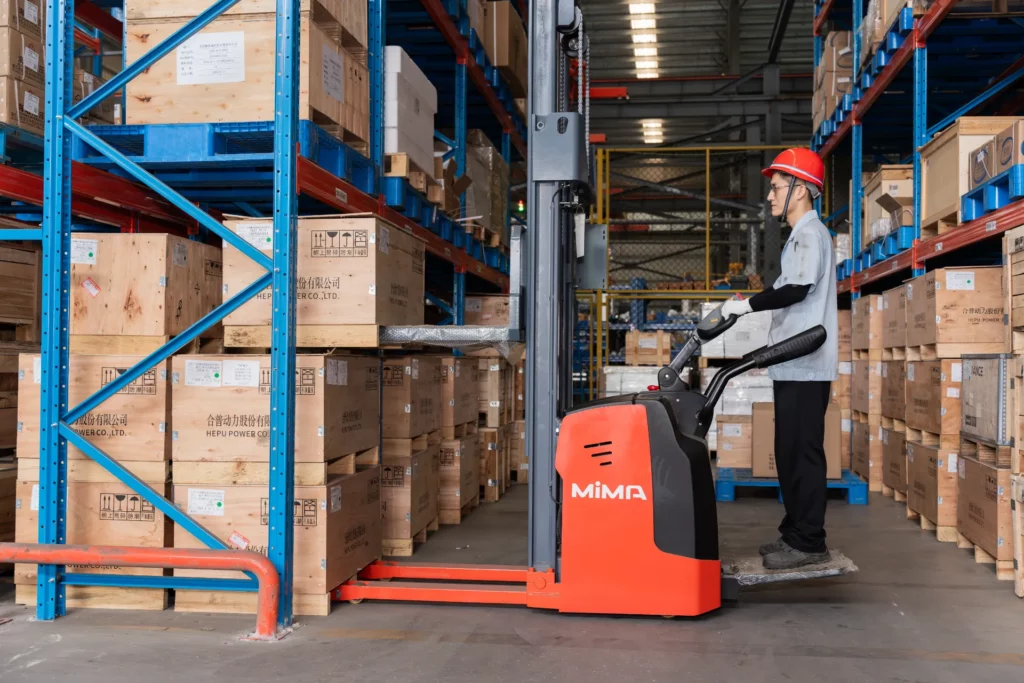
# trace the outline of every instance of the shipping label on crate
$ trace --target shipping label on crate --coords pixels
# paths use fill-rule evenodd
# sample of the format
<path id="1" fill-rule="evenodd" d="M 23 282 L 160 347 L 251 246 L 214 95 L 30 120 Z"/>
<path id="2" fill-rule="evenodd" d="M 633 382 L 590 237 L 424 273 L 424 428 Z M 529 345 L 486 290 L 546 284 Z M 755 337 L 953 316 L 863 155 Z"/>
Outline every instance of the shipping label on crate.
<path id="1" fill-rule="evenodd" d="M 96 265 L 96 259 L 98 240 L 94 239 L 72 238 L 71 253 L 71 264 Z"/>
<path id="2" fill-rule="evenodd" d="M 245 241 L 258 249 L 265 251 L 270 251 L 273 246 L 273 224 L 267 220 L 262 222 L 240 223 L 235 225 L 234 232 Z"/>
<path id="3" fill-rule="evenodd" d="M 311 230 L 310 235 L 310 257 L 315 258 L 355 258 L 369 256 L 369 239 L 367 230 Z"/>
<path id="4" fill-rule="evenodd" d="M 295 380 L 295 394 L 298 396 L 306 395 L 311 396 L 316 394 L 316 382 L 317 368 L 300 368 L 296 367 Z M 264 394 L 270 394 L 272 385 L 272 372 L 270 368 L 261 368 L 259 376 L 259 393 Z"/>
<path id="5" fill-rule="evenodd" d="M 234 360 L 224 360 L 222 367 L 222 385 L 226 387 L 232 386 L 241 387 L 258 387 L 261 375 L 260 362 L 258 361 Z"/>
<path id="6" fill-rule="evenodd" d="M 198 85 L 245 82 L 245 35 L 243 31 L 229 32 L 201 33 L 182 43 L 176 50 L 177 68 L 177 85 Z"/>
<path id="7" fill-rule="evenodd" d="M 394 366 L 389 366 L 385 365 L 383 369 L 383 380 L 384 386 L 403 386 L 404 382 L 404 376 L 406 372 L 406 367 L 402 365 Z"/>
<path id="8" fill-rule="evenodd" d="M 137 494 L 132 492 L 125 493 L 100 493 L 99 519 L 105 521 L 118 521 L 151 522 L 155 521 L 156 515 L 154 506 Z"/>
<path id="9" fill-rule="evenodd" d="M 336 386 L 348 386 L 348 362 L 342 359 L 328 358 L 326 361 L 326 380 L 329 385 Z"/>
<path id="10" fill-rule="evenodd" d="M 344 104 L 344 59 L 342 55 L 324 42 L 321 46 L 322 54 L 322 83 L 324 92 L 330 97 L 340 103 Z"/>
<path id="11" fill-rule="evenodd" d="M 150 369 L 117 392 L 118 394 L 133 395 L 157 395 L 157 371 L 154 369 Z M 101 386 L 105 387 L 128 371 L 129 367 L 101 367 Z"/>
<path id="12" fill-rule="evenodd" d="M 344 547 L 343 554 L 348 555 L 364 547 L 368 547 L 370 542 L 367 536 L 367 526 L 364 524 L 359 524 L 346 530 L 344 536 Z"/>
<path id="13" fill-rule="evenodd" d="M 185 365 L 185 382 L 186 386 L 220 387 L 222 384 L 222 364 L 220 361 L 194 360 L 186 360 Z"/>
<path id="14" fill-rule="evenodd" d="M 218 489 L 207 489 L 189 488 L 187 499 L 187 511 L 189 515 L 224 516 L 225 491 Z"/>
<path id="15" fill-rule="evenodd" d="M 307 498 L 303 499 L 294 499 L 293 525 L 297 527 L 313 527 L 317 526 L 318 510 L 320 506 L 318 499 L 314 498 Z M 263 526 L 268 526 L 270 513 L 269 498 L 261 498 L 260 524 Z M 326 507 L 326 500 L 324 504 Z"/>
<path id="16" fill-rule="evenodd" d="M 381 483 L 381 487 L 394 487 L 399 488 L 405 485 L 406 468 L 399 466 L 384 466 L 382 470 Z M 411 467 L 410 474 L 411 476 Z"/>

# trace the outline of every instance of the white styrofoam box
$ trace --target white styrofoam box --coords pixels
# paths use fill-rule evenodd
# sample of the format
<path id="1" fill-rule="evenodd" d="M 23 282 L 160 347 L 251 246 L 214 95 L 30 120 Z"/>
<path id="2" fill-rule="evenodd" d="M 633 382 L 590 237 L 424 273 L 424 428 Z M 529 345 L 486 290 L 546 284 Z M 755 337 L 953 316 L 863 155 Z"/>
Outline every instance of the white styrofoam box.
<path id="1" fill-rule="evenodd" d="M 385 153 L 405 153 L 422 170 L 429 174 L 433 174 L 434 168 L 434 154 L 430 147 L 424 147 L 419 139 L 415 139 L 400 129 L 387 127 L 385 131 Z"/>
<path id="2" fill-rule="evenodd" d="M 835 235 L 834 247 L 836 258 L 836 262 L 840 263 L 845 260 L 852 258 L 851 249 L 851 237 L 849 233 L 843 233 Z"/>
<path id="3" fill-rule="evenodd" d="M 772 318 L 772 311 L 759 311 L 742 316 L 729 330 L 702 346 L 700 352 L 704 357 L 723 358 L 737 358 L 766 345 Z M 719 304 L 705 303 L 702 307 L 702 318 L 715 309 Z"/>
<path id="4" fill-rule="evenodd" d="M 385 56 L 385 73 L 400 73 L 413 89 L 423 100 L 428 109 L 433 113 L 437 113 L 437 98 L 436 89 L 427 77 L 419 68 L 414 61 L 400 46 L 387 46 Z"/>
<path id="5" fill-rule="evenodd" d="M 748 388 L 746 389 L 736 389 L 724 392 L 718 403 L 721 407 L 721 412 L 730 415 L 752 415 L 752 404 L 756 402 L 773 402 L 774 398 L 773 388 Z"/>
<path id="6" fill-rule="evenodd" d="M 743 388 L 768 387 L 773 387 L 773 382 L 768 373 L 768 368 L 762 369 L 752 369 L 730 380 L 725 390 Z M 701 370 L 701 388 L 703 389 L 708 387 L 714 377 L 722 368 L 713 367 L 711 368 L 705 368 Z"/>
<path id="7" fill-rule="evenodd" d="M 420 169 L 428 173 L 433 173 L 433 140 L 437 102 L 436 89 L 414 62 L 399 46 L 387 46 L 385 58 L 386 69 L 385 80 L 385 153 L 406 153 Z"/>
<path id="8" fill-rule="evenodd" d="M 647 391 L 649 386 L 658 384 L 657 376 L 660 368 L 654 367 L 607 366 L 603 367 L 604 378 L 604 396 L 612 396 Z"/>

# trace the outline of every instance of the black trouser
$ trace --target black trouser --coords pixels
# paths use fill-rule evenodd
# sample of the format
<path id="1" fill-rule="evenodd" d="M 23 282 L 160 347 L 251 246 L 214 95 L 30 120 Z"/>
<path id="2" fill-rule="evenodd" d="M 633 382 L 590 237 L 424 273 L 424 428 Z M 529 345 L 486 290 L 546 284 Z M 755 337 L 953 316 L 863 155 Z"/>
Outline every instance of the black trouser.
<path id="1" fill-rule="evenodd" d="M 830 381 L 774 381 L 775 416 L 775 459 L 786 515 L 779 529 L 784 541 L 792 547 L 803 552 L 822 552 L 826 549 L 824 524 L 827 498 L 827 468 L 824 448 L 825 416 L 830 398 Z"/>

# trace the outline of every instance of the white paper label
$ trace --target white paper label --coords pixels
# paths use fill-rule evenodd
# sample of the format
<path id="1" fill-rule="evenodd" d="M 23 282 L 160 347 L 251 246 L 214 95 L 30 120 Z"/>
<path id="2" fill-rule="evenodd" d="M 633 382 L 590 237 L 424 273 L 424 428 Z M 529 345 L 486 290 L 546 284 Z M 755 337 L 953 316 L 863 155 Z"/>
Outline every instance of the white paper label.
<path id="1" fill-rule="evenodd" d="M 33 381 L 38 384 L 41 383 L 41 356 L 37 356 L 33 358 L 33 366 L 32 370 L 33 374 Z"/>
<path id="2" fill-rule="evenodd" d="M 913 296 L 913 285 L 908 283 L 906 287 L 906 295 L 908 300 L 912 300 Z"/>
<path id="3" fill-rule="evenodd" d="M 465 301 L 465 310 L 468 312 L 481 312 L 482 308 L 482 300 L 475 298 L 466 298 Z"/>
<path id="4" fill-rule="evenodd" d="M 959 461 L 955 464 L 960 478 L 965 480 L 966 476 L 966 469 L 964 461 Z M 950 459 L 953 460 L 953 454 L 950 454 Z"/>
<path id="5" fill-rule="evenodd" d="M 958 454 L 953 453 L 948 455 L 947 470 L 948 473 L 952 473 L 957 472 L 958 468 Z"/>
<path id="6" fill-rule="evenodd" d="M 24 100 L 23 107 L 25 111 L 37 116 L 39 115 L 39 97 L 27 91 L 24 94 Z"/>
<path id="7" fill-rule="evenodd" d="M 406 404 L 404 407 L 404 412 L 408 414 L 411 413 L 411 406 L 410 404 Z"/>
<path id="8" fill-rule="evenodd" d="M 963 370 L 961 362 L 951 363 L 951 369 L 952 381 L 957 383 L 962 382 Z"/>
<path id="9" fill-rule="evenodd" d="M 260 361 L 227 360 L 222 361 L 222 386 L 255 387 L 259 387 L 260 367 Z"/>
<path id="10" fill-rule="evenodd" d="M 30 509 L 33 511 L 39 511 L 39 484 L 34 484 L 32 489 L 30 503 Z"/>
<path id="11" fill-rule="evenodd" d="M 960 398 L 960 388 L 947 388 L 947 397 L 952 398 Z"/>
<path id="12" fill-rule="evenodd" d="M 327 358 L 327 369 L 326 380 L 329 385 L 340 386 L 347 386 L 348 380 L 348 370 L 347 361 L 338 359 Z"/>
<path id="13" fill-rule="evenodd" d="M 98 242 L 96 239 L 92 239 L 72 238 L 71 251 L 71 263 L 75 264 L 96 265 L 96 257 Z"/>
<path id="14" fill-rule="evenodd" d="M 915 365 L 912 363 L 907 363 L 907 377 L 911 382 L 915 381 Z"/>
<path id="15" fill-rule="evenodd" d="M 187 244 L 178 241 L 174 241 L 172 251 L 172 262 L 174 266 L 183 267 L 188 267 L 188 248 Z"/>
<path id="16" fill-rule="evenodd" d="M 218 387 L 222 386 L 222 363 L 218 361 L 196 360 L 186 360 L 185 369 L 185 384 L 188 386 L 195 386 Z"/>
<path id="17" fill-rule="evenodd" d="M 245 64 L 244 31 L 231 32 L 204 33 L 195 36 L 184 43 L 176 50 L 178 85 L 195 85 L 245 82 Z"/>
<path id="18" fill-rule="evenodd" d="M 225 494 L 224 490 L 189 488 L 188 493 L 187 513 L 191 515 L 224 516 L 224 502 Z"/>
<path id="19" fill-rule="evenodd" d="M 881 369 L 882 371 L 881 373 L 883 378 L 887 378 L 888 374 L 887 372 L 888 370 L 888 365 L 882 365 Z"/>
<path id="20" fill-rule="evenodd" d="M 418 359 L 412 359 L 411 364 L 411 374 L 413 379 L 417 380 L 419 376 L 419 372 Z"/>
<path id="21" fill-rule="evenodd" d="M 378 245 L 379 250 L 383 253 L 388 254 L 390 245 L 390 234 L 389 229 L 385 226 L 380 226 L 380 237 Z"/>
<path id="22" fill-rule="evenodd" d="M 638 347 L 644 349 L 657 349 L 658 341 L 656 337 L 641 337 L 638 342 Z"/>
<path id="23" fill-rule="evenodd" d="M 969 290 L 973 291 L 975 288 L 975 275 L 974 271 L 946 271 L 946 288 L 950 290 Z"/>
<path id="24" fill-rule="evenodd" d="M 841 428 L 843 432 L 852 432 L 852 420 L 847 418 L 841 420 Z"/>
<path id="25" fill-rule="evenodd" d="M 37 4 L 26 0 L 24 4 L 24 17 L 29 22 L 38 25 L 39 21 Z"/>
<path id="26" fill-rule="evenodd" d="M 38 72 L 39 68 L 39 57 L 38 53 L 26 45 L 23 49 L 23 60 L 25 67 L 34 71 Z"/>
<path id="27" fill-rule="evenodd" d="M 500 407 L 500 401 L 489 401 L 489 406 L 493 408 L 496 408 Z"/>
<path id="28" fill-rule="evenodd" d="M 90 278 L 86 278 L 80 285 L 94 298 L 101 292 L 101 288 Z"/>
<path id="29" fill-rule="evenodd" d="M 880 425 L 879 428 L 878 432 L 879 436 L 878 438 L 881 439 L 883 436 L 883 429 Z"/>
<path id="30" fill-rule="evenodd" d="M 726 443 L 721 446 L 722 450 L 729 451 L 733 450 L 732 444 L 730 444 Z"/>
<path id="31" fill-rule="evenodd" d="M 228 542 L 233 546 L 241 550 L 247 550 L 249 545 L 249 540 L 243 535 L 237 531 L 233 531 L 229 536 Z"/>
<path id="32" fill-rule="evenodd" d="M 742 437 L 742 426 L 738 424 L 725 424 L 721 426 L 723 431 L 723 436 L 728 437 Z"/>
<path id="33" fill-rule="evenodd" d="M 848 361 L 839 363 L 839 374 L 846 375 L 852 375 L 852 362 Z"/>
<path id="34" fill-rule="evenodd" d="M 339 485 L 335 485 L 330 488 L 330 513 L 334 513 L 342 509 L 342 487 Z"/>
<path id="35" fill-rule="evenodd" d="M 235 228 L 235 233 L 251 245 L 261 250 L 270 251 L 273 246 L 273 223 L 265 222 L 249 223 L 238 224 Z"/>
<path id="36" fill-rule="evenodd" d="M 326 44 L 322 44 L 322 85 L 326 94 L 340 103 L 344 103 L 344 64 L 342 55 Z"/>

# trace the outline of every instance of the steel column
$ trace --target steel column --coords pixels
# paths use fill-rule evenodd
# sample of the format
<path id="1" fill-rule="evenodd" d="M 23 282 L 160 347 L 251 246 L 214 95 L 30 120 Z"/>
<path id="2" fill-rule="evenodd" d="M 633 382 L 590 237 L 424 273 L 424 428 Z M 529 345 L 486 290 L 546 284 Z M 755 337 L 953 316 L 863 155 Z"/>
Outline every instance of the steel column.
<path id="1" fill-rule="evenodd" d="M 299 3 L 292 0 L 277 0 L 275 101 L 273 266 L 270 425 L 270 462 L 268 556 L 282 578 L 277 623 L 283 628 L 292 625 L 293 566 L 295 359 L 295 302 L 294 281 L 297 221 L 297 157 L 299 105 L 300 19 Z"/>
<path id="2" fill-rule="evenodd" d="M 913 55 L 913 151 L 912 155 L 913 163 L 913 177 L 914 210 L 913 222 L 915 239 L 921 239 L 921 193 L 922 189 L 921 180 L 922 170 L 920 148 L 929 140 L 927 120 L 927 47 L 922 39 L 915 44 Z M 912 273 L 916 276 L 924 273 L 924 269 L 915 267 Z"/>
<path id="3" fill-rule="evenodd" d="M 72 101 L 74 30 L 74 0 L 57 0 L 49 4 L 46 19 L 48 42 L 46 48 L 46 91 L 45 122 L 41 305 L 40 452 L 38 510 L 38 540 L 40 544 L 66 544 L 67 442 L 59 433 L 59 420 L 67 408 L 71 222 L 71 170 L 70 135 L 64 126 L 65 113 Z M 64 587 L 61 581 L 64 567 L 53 564 L 39 564 L 37 575 L 37 620 L 51 620 L 65 613 Z"/>
<path id="4" fill-rule="evenodd" d="M 370 110 L 371 114 L 370 127 L 370 159 L 378 169 L 384 169 L 384 133 L 385 111 L 384 80 L 385 74 L 386 16 L 386 0 L 368 0 L 368 61 L 370 77 Z"/>
<path id="5" fill-rule="evenodd" d="M 457 171 L 460 177 L 467 173 L 467 126 L 468 92 L 467 68 L 464 58 L 459 58 L 455 67 L 455 119 L 454 123 L 455 139 L 455 158 L 457 166 Z M 460 218 L 465 216 L 465 192 L 460 197 L 461 213 Z"/>
<path id="6" fill-rule="evenodd" d="M 711 273 L 710 244 L 711 240 L 711 177 L 710 154 L 710 148 L 705 150 L 705 260 L 705 289 L 710 289 Z"/>

